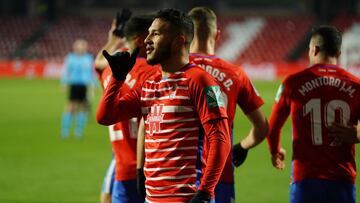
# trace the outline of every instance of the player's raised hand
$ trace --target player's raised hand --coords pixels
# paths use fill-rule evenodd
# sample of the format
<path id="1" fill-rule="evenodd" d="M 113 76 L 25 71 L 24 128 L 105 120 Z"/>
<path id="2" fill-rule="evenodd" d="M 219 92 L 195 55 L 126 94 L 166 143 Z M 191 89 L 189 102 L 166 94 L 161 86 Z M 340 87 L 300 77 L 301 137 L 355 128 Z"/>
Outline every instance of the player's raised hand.
<path id="1" fill-rule="evenodd" d="M 345 125 L 334 122 L 331 126 L 328 127 L 329 132 L 329 136 L 334 137 L 334 139 L 338 140 L 342 143 L 353 144 L 359 143 L 360 141 L 360 137 L 358 137 L 357 132 L 357 127 L 356 125 L 350 126 L 345 126 Z"/>
<path id="2" fill-rule="evenodd" d="M 141 48 L 137 47 L 131 55 L 129 52 L 116 52 L 115 54 L 111 55 L 105 50 L 102 51 L 104 57 L 105 57 L 109 64 L 112 71 L 113 77 L 117 80 L 121 81 L 125 79 L 127 74 L 128 74 L 136 62 L 136 58 Z"/>
<path id="3" fill-rule="evenodd" d="M 115 24 L 116 26 L 113 32 L 115 35 L 120 37 L 124 37 L 124 30 L 126 23 L 130 18 L 132 14 L 132 12 L 128 9 L 123 8 L 120 12 L 117 12 Z"/>
<path id="4" fill-rule="evenodd" d="M 273 155 L 272 156 L 272 163 L 275 168 L 282 170 L 285 168 L 285 164 L 286 150 L 282 148 L 280 148 L 280 150 L 277 154 Z"/>
<path id="5" fill-rule="evenodd" d="M 203 191 L 199 190 L 198 190 L 195 195 L 189 202 L 190 203 L 210 203 L 211 198 L 210 194 L 207 193 Z"/>
<path id="6" fill-rule="evenodd" d="M 233 164 L 237 167 L 238 167 L 243 164 L 247 157 L 248 151 L 248 150 L 243 148 L 239 142 L 238 144 L 234 145 L 233 148 Z"/>

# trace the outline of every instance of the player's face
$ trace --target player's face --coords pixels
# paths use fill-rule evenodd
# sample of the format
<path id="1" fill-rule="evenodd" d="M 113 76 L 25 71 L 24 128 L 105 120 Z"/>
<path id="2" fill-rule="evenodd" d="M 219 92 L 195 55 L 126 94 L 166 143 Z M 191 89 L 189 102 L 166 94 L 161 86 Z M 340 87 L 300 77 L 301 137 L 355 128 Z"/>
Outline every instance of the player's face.
<path id="1" fill-rule="evenodd" d="M 174 37 L 174 33 L 171 32 L 171 26 L 169 22 L 156 18 L 153 22 L 149 29 L 149 33 L 146 39 L 145 39 L 147 59 L 147 63 L 151 65 L 154 65 L 159 63 L 170 58 L 172 51 L 172 44 Z"/>

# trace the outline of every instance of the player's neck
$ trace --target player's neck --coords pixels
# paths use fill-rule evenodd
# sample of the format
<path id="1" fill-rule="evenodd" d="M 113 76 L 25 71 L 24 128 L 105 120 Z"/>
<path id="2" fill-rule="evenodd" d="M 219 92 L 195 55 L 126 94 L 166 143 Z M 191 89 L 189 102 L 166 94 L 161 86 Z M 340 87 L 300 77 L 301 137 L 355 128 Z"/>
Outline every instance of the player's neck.
<path id="1" fill-rule="evenodd" d="M 178 71 L 187 64 L 189 63 L 189 54 L 187 53 L 185 54 L 181 54 L 174 56 L 173 56 L 167 60 L 165 60 L 160 63 L 163 73 L 169 74 L 174 73 Z"/>
<path id="2" fill-rule="evenodd" d="M 214 55 L 215 53 L 215 41 L 208 40 L 203 42 L 200 42 L 200 40 L 196 39 L 195 38 L 191 44 L 190 49 L 191 54 L 192 53 L 196 53 L 206 55 Z"/>
<path id="3" fill-rule="evenodd" d="M 319 58 L 315 59 L 313 64 L 310 65 L 321 64 L 326 64 L 333 65 L 337 65 L 338 60 L 337 59 L 336 57 L 326 57 L 322 58 Z"/>

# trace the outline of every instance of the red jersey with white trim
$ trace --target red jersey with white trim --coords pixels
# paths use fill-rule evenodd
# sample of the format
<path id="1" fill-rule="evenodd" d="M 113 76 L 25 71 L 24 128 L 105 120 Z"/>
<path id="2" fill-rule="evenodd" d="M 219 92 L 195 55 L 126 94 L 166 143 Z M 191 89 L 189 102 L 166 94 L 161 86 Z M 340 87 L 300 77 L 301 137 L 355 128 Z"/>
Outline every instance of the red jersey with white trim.
<path id="1" fill-rule="evenodd" d="M 215 79 L 199 67 L 189 63 L 179 71 L 163 78 L 161 74 L 155 75 L 144 82 L 141 88 L 137 89 L 126 95 L 122 95 L 116 91 L 123 82 L 112 79 L 99 106 L 96 118 L 102 123 L 111 123 L 142 113 L 145 121 L 145 159 L 144 172 L 146 179 L 145 185 L 147 194 L 146 202 L 188 202 L 195 194 L 197 189 L 195 184 L 201 174 L 196 173 L 201 170 L 201 150 L 204 137 L 208 137 L 211 143 L 215 143 L 210 150 L 209 157 L 206 164 L 206 169 L 202 178 L 199 189 L 213 195 L 215 186 L 220 176 L 230 148 L 230 144 L 226 111 L 220 88 Z M 124 114 L 113 113 L 114 107 Z"/>
<path id="2" fill-rule="evenodd" d="M 340 67 L 333 65 L 328 65 L 318 64 L 292 75 L 285 79 L 278 91 L 270 120 L 270 132 L 267 139 L 270 147 L 271 153 L 274 154 L 278 152 L 280 148 L 280 137 L 281 129 L 289 114 L 291 113 L 293 133 L 293 154 L 292 159 L 293 181 L 296 182 L 306 179 L 321 179 L 345 181 L 354 183 L 356 176 L 355 156 L 354 145 L 342 143 L 328 136 L 327 126 L 335 122 L 341 123 L 345 125 L 356 125 L 360 117 L 360 79 L 346 71 Z"/>
<path id="3" fill-rule="evenodd" d="M 245 72 L 241 67 L 231 64 L 213 55 L 203 55 L 194 53 L 190 55 L 190 60 L 194 63 L 198 65 L 213 76 L 218 82 L 221 88 L 227 109 L 229 127 L 232 129 L 236 110 L 236 105 L 240 105 L 239 106 L 245 114 L 249 113 L 259 108 L 264 103 Z M 228 158 L 220 180 L 222 182 L 230 183 L 234 183 L 233 171 L 232 158 L 231 154 Z M 204 154 L 206 155 L 206 151 Z"/>
<path id="4" fill-rule="evenodd" d="M 138 118 L 135 117 L 128 120 L 122 121 L 113 125 L 109 126 L 109 131 L 110 139 L 112 143 L 114 155 L 116 163 L 115 180 L 119 181 L 132 180 L 136 179 L 136 147 L 138 124 Z M 133 89 L 138 87 L 148 78 L 154 74 L 160 73 L 159 67 L 154 67 L 147 64 L 145 59 L 139 57 L 136 62 L 132 70 L 128 74 L 125 81 L 125 85 L 122 86 L 121 89 L 122 94 L 127 94 Z M 101 72 L 97 71 L 99 74 L 99 78 L 101 85 L 105 89 L 112 75 L 110 67 L 108 67 Z"/>

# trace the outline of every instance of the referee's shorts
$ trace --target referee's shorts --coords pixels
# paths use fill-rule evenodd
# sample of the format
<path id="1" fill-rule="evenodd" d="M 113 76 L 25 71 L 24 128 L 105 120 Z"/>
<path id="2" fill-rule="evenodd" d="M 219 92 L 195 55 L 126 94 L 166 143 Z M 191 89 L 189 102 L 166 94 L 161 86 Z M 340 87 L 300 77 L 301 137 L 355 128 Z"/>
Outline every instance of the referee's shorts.
<path id="1" fill-rule="evenodd" d="M 76 84 L 72 84 L 74 85 L 70 85 L 70 91 L 69 100 L 72 101 L 84 102 L 87 101 L 87 87 L 86 85 Z"/>

